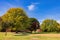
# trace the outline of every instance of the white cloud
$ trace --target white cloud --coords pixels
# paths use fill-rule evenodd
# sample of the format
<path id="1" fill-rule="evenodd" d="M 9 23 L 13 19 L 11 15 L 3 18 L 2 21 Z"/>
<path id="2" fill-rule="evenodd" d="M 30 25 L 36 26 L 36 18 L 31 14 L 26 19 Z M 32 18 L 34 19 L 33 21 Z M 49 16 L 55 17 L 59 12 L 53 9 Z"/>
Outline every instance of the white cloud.
<path id="1" fill-rule="evenodd" d="M 58 23 L 60 23 L 60 20 L 57 20 Z"/>
<path id="2" fill-rule="evenodd" d="M 28 6 L 28 10 L 34 10 L 35 6 L 36 5 L 32 4 Z"/>
<path id="3" fill-rule="evenodd" d="M 29 9 L 30 11 L 35 9 L 37 6 L 36 5 L 41 3 L 31 3 L 33 4 L 26 6 L 28 7 L 28 11 Z"/>

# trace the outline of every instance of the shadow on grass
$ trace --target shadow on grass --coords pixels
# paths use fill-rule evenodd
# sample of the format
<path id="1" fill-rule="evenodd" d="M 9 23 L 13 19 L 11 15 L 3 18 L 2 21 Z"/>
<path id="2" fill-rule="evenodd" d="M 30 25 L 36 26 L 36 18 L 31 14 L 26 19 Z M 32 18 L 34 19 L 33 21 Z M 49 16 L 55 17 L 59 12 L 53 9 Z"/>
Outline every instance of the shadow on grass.
<path id="1" fill-rule="evenodd" d="M 26 36 L 30 34 L 31 33 L 17 33 L 13 36 Z"/>
<path id="2" fill-rule="evenodd" d="M 31 33 L 34 34 L 60 34 L 60 32 L 40 32 L 38 33 Z"/>
<path id="3" fill-rule="evenodd" d="M 17 33 L 13 36 L 26 36 L 32 34 L 52 34 L 50 33 L 54 34 L 57 34 L 57 32 L 43 32 L 35 33 L 31 33 L 21 32 L 23 33 L 19 32 L 21 33 Z M 59 33 L 58 32 L 58 34 L 59 34 Z"/>

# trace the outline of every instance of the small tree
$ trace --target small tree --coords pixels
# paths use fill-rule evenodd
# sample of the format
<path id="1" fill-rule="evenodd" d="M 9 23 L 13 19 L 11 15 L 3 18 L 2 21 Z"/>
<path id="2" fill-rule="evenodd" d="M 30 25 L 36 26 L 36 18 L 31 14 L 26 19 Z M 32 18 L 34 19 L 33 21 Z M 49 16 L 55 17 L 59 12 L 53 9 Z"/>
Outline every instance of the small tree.
<path id="1" fill-rule="evenodd" d="M 41 27 L 42 31 L 47 32 L 57 32 L 58 30 L 58 24 L 55 20 L 49 19 L 47 19 L 43 21 L 41 25 Z"/>
<path id="2" fill-rule="evenodd" d="M 29 23 L 30 21 L 29 25 L 30 23 L 30 27 L 26 28 L 31 31 L 32 34 L 32 31 L 35 31 L 35 33 L 37 29 L 40 29 L 40 26 L 38 20 L 34 18 L 29 18 Z"/>

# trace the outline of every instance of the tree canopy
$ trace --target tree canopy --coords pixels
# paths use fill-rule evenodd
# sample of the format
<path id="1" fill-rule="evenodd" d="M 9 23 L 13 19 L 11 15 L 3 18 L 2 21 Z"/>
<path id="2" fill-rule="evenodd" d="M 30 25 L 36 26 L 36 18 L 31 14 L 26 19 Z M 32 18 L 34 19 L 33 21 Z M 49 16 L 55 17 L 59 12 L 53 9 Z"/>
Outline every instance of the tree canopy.
<path id="1" fill-rule="evenodd" d="M 22 8 L 10 8 L 4 15 L 0 17 L 0 30 L 5 30 L 10 29 L 14 31 L 15 31 L 28 30 L 32 32 L 33 31 L 37 31 L 35 30 L 40 29 L 44 32 L 56 32 L 60 31 L 60 24 L 56 22 L 58 21 L 51 19 L 46 19 L 41 23 L 43 24 L 40 24 L 38 20 L 35 18 L 29 18 L 26 13 Z M 41 27 L 39 26 L 41 25 Z"/>
<path id="2" fill-rule="evenodd" d="M 13 24 L 15 28 L 17 30 L 25 29 L 27 27 L 25 26 L 27 23 L 28 17 L 23 9 L 19 8 L 11 8 L 6 12 L 7 13 L 2 16 L 3 22 L 9 22 L 11 25 L 13 29 Z"/>
<path id="3" fill-rule="evenodd" d="M 28 31 L 29 29 L 32 33 L 32 31 L 37 31 L 35 30 L 40 29 L 40 24 L 36 18 L 29 18 L 29 21 L 30 27 L 28 27 Z"/>
<path id="4" fill-rule="evenodd" d="M 49 32 L 54 32 L 58 31 L 58 25 L 59 25 L 56 20 L 48 19 L 47 19 L 43 21 L 41 25 L 41 27 L 42 31 Z"/>

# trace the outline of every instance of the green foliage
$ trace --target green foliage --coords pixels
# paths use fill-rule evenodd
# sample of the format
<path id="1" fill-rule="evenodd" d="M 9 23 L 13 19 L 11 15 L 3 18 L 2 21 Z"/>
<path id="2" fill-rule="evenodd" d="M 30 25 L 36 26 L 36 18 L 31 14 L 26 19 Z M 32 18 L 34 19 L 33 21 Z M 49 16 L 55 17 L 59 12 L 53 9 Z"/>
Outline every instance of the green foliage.
<path id="1" fill-rule="evenodd" d="M 33 31 L 37 31 L 35 30 L 40 29 L 40 24 L 38 20 L 34 18 L 30 18 L 27 16 L 25 11 L 21 8 L 11 8 L 1 17 L 0 18 L 0 31 L 1 29 L 5 29 L 9 28 L 14 31 L 27 30 L 27 29 L 32 32 Z M 41 28 L 43 32 L 60 32 L 60 24 L 55 21 L 57 20 L 47 19 L 43 21 L 41 25 Z"/>
<path id="2" fill-rule="evenodd" d="M 26 30 L 28 27 L 29 29 L 27 30 L 30 30 L 34 31 L 32 30 L 36 31 L 38 26 L 35 26 L 38 25 L 39 25 L 39 23 L 37 19 L 33 18 L 28 18 L 28 17 L 23 9 L 19 8 L 10 8 L 2 17 L 2 21 L 1 26 L 2 24 L 2 31 L 4 29 L 5 30 L 9 28 L 11 28 L 11 30 L 15 31 Z M 35 21 L 35 25 L 34 24 Z M 39 26 L 39 28 L 40 28 L 40 27 Z"/>
<path id="3" fill-rule="evenodd" d="M 41 27 L 42 31 L 49 32 L 57 32 L 58 30 L 58 24 L 55 20 L 47 19 L 46 20 L 45 19 L 41 25 Z"/>
<path id="4" fill-rule="evenodd" d="M 33 18 L 29 18 L 29 22 L 28 20 L 30 27 L 29 25 L 28 30 L 33 31 L 35 31 L 40 28 L 39 23 L 39 21 L 37 19 Z"/>
<path id="5" fill-rule="evenodd" d="M 2 18 L 0 16 L 0 32 L 2 29 Z"/>
<path id="6" fill-rule="evenodd" d="M 27 27 L 25 26 L 27 24 L 28 17 L 24 11 L 24 10 L 20 8 L 10 8 L 6 13 L 6 14 L 2 16 L 3 22 L 9 22 L 10 24 L 7 24 L 13 27 L 12 28 L 16 28 L 16 30 L 21 30 L 21 29 L 25 29 Z M 11 24 L 11 25 L 10 24 Z"/>

